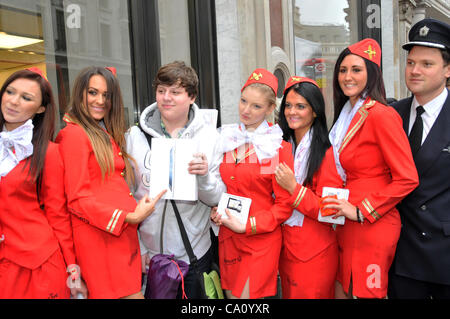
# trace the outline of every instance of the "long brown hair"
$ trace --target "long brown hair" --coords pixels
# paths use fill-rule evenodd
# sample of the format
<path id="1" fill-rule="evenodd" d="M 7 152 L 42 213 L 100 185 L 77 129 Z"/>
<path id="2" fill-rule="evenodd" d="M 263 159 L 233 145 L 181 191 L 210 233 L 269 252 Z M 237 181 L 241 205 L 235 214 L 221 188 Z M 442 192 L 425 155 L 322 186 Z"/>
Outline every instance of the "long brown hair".
<path id="1" fill-rule="evenodd" d="M 102 67 L 91 66 L 84 69 L 80 72 L 75 80 L 70 101 L 68 107 L 68 112 L 69 120 L 80 126 L 86 133 L 91 143 L 96 158 L 102 173 L 102 179 L 106 175 L 110 175 L 114 170 L 114 156 L 110 138 L 112 138 L 118 145 L 122 154 L 125 164 L 125 179 L 130 186 L 134 183 L 134 178 L 130 162 L 131 158 L 126 151 L 126 141 L 124 135 L 127 129 L 124 113 L 124 108 L 122 96 L 118 80 L 110 71 Z M 90 78 L 95 75 L 100 75 L 106 80 L 108 93 L 106 103 L 109 103 L 109 112 L 107 112 L 103 120 L 107 133 L 89 113 L 87 106 L 87 102 L 84 98 L 87 94 Z"/>
<path id="2" fill-rule="evenodd" d="M 53 141 L 55 130 L 55 116 L 56 110 L 52 90 L 50 84 L 40 74 L 27 70 L 21 70 L 12 74 L 4 83 L 0 90 L 0 101 L 8 86 L 17 79 L 26 79 L 34 81 L 38 83 L 40 87 L 42 98 L 41 105 L 45 107 L 45 111 L 34 116 L 32 122 L 34 127 L 32 140 L 33 148 L 33 154 L 27 159 L 25 167 L 29 166 L 28 177 L 32 179 L 32 181 L 37 183 L 39 192 L 44 164 L 49 141 Z M 0 114 L 0 129 L 5 124 L 5 120 L 1 111 Z"/>

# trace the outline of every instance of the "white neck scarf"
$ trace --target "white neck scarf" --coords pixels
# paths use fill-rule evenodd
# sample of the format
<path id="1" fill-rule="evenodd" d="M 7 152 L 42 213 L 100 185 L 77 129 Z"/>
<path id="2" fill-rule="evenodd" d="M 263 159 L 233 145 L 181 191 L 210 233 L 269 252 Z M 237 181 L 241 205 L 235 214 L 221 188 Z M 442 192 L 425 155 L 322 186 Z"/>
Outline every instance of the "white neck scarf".
<path id="1" fill-rule="evenodd" d="M 271 126 L 268 125 L 267 121 L 264 121 L 255 131 L 251 132 L 246 130 L 244 124 L 231 124 L 222 126 L 220 130 L 220 137 L 219 141 L 220 145 L 220 150 L 224 153 L 233 150 L 246 143 L 250 143 L 253 145 L 257 157 L 260 162 L 265 159 L 272 159 L 277 153 L 277 151 L 281 146 L 283 138 L 283 133 L 278 124 Z"/>
<path id="2" fill-rule="evenodd" d="M 340 162 L 339 155 L 339 150 L 353 118 L 356 114 L 359 109 L 363 104 L 365 100 L 360 98 L 356 104 L 352 108 L 350 101 L 348 100 L 341 111 L 338 119 L 331 130 L 329 134 L 329 138 L 333 148 L 334 157 L 336 165 L 337 170 L 340 176 L 345 183 L 346 179 L 346 174 Z"/>
<path id="3" fill-rule="evenodd" d="M 33 154 L 33 146 L 32 142 L 33 130 L 34 127 L 30 118 L 26 123 L 12 131 L 6 131 L 5 126 L 2 132 L 0 132 L 0 178 L 6 176 L 19 162 Z"/>
<path id="4" fill-rule="evenodd" d="M 306 178 L 308 166 L 308 162 L 310 151 L 311 139 L 313 132 L 312 126 L 306 133 L 295 150 L 294 161 L 295 176 L 297 183 L 302 184 Z M 297 226 L 302 227 L 304 218 L 304 214 L 295 209 L 294 210 L 290 218 L 283 223 L 290 226 Z M 294 145 L 293 141 L 291 140 L 292 145 Z"/>

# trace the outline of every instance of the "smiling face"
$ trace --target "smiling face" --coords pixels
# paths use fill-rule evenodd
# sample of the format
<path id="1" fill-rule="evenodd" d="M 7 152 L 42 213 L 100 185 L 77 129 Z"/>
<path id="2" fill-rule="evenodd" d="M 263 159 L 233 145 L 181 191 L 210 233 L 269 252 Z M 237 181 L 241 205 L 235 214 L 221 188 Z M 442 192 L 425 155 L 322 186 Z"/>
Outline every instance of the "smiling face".
<path id="1" fill-rule="evenodd" d="M 450 75 L 450 64 L 445 65 L 445 62 L 439 49 L 421 46 L 415 46 L 409 51 L 405 73 L 406 84 L 408 88 L 422 105 L 432 100 L 442 92 L 446 84 L 446 80 Z"/>
<path id="2" fill-rule="evenodd" d="M 275 105 L 271 103 L 265 92 L 260 88 L 255 87 L 251 86 L 247 86 L 242 93 L 239 104 L 239 111 L 240 121 L 245 125 L 246 129 L 256 129 L 265 119 L 269 115 L 274 111 Z"/>
<path id="3" fill-rule="evenodd" d="M 308 102 L 304 97 L 293 90 L 290 90 L 286 96 L 286 100 L 285 104 L 284 115 L 288 124 L 289 128 L 295 131 L 295 136 L 303 136 L 309 129 L 311 127 L 316 116 L 311 106 Z M 297 140 L 297 145 L 299 142 Z"/>
<path id="4" fill-rule="evenodd" d="M 1 98 L 1 110 L 5 122 L 5 126 L 8 131 L 14 130 L 22 125 L 36 114 L 45 112 L 45 107 L 41 105 L 42 103 L 42 95 L 40 85 L 35 81 L 23 78 L 19 78 L 9 84 Z"/>
<path id="5" fill-rule="evenodd" d="M 110 99 L 110 95 L 108 91 L 106 79 L 101 75 L 96 74 L 90 78 L 88 87 L 84 93 L 83 98 L 87 106 L 87 110 L 91 117 L 97 121 L 101 121 L 109 111 L 111 106 Z"/>
<path id="6" fill-rule="evenodd" d="M 353 106 L 357 102 L 364 90 L 367 84 L 367 71 L 364 59 L 363 58 L 353 54 L 349 54 L 343 59 L 339 69 L 338 79 L 339 85 L 344 94 L 348 97 Z"/>
<path id="7" fill-rule="evenodd" d="M 161 118 L 165 124 L 172 124 L 177 125 L 181 128 L 187 123 L 188 119 L 188 115 L 191 104 L 193 104 L 195 100 L 195 97 L 190 97 L 186 89 L 177 83 L 178 84 L 170 85 L 159 84 L 156 89 L 156 100 L 158 108 L 161 114 Z"/>

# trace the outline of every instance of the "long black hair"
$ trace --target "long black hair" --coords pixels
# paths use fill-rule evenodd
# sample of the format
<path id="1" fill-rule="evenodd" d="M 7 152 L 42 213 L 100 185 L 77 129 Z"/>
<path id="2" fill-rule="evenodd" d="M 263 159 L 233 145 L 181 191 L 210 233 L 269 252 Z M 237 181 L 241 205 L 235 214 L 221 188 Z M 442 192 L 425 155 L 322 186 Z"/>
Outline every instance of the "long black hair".
<path id="1" fill-rule="evenodd" d="M 364 58 L 361 58 L 364 60 L 367 72 L 367 81 L 365 89 L 363 90 L 370 98 L 379 102 L 387 106 L 385 88 L 381 70 L 379 66 L 375 63 Z M 337 120 L 343 107 L 349 98 L 349 97 L 344 94 L 339 84 L 338 78 L 339 74 L 340 67 L 343 60 L 346 56 L 352 54 L 350 50 L 346 47 L 340 54 L 336 62 L 334 70 L 333 81 L 333 90 L 334 112 L 334 116 L 333 125 Z"/>
<path id="2" fill-rule="evenodd" d="M 278 123 L 283 132 L 283 139 L 286 141 L 293 140 L 296 147 L 295 131 L 289 127 L 285 116 L 286 98 L 287 94 L 292 90 L 306 99 L 316 115 L 312 123 L 313 133 L 311 139 L 310 153 L 308 159 L 307 174 L 304 183 L 306 185 L 311 185 L 315 173 L 319 168 L 325 155 L 326 151 L 331 145 L 328 135 L 326 120 L 324 99 L 322 93 L 318 87 L 311 83 L 306 82 L 302 82 L 292 86 L 286 90 L 281 103 Z"/>
<path id="3" fill-rule="evenodd" d="M 25 167 L 29 165 L 28 177 L 32 179 L 32 181 L 37 183 L 39 191 L 41 182 L 44 163 L 49 141 L 53 141 L 55 130 L 55 118 L 56 110 L 52 90 L 50 85 L 47 80 L 37 73 L 27 70 L 21 70 L 12 74 L 4 83 L 0 90 L 0 98 L 1 98 L 10 84 L 18 79 L 28 79 L 37 82 L 40 87 L 42 98 L 41 105 L 45 107 L 45 111 L 35 115 L 32 121 L 34 127 L 32 140 L 33 148 L 33 154 L 27 159 Z M 4 126 L 5 120 L 1 111 L 0 114 L 0 128 Z"/>

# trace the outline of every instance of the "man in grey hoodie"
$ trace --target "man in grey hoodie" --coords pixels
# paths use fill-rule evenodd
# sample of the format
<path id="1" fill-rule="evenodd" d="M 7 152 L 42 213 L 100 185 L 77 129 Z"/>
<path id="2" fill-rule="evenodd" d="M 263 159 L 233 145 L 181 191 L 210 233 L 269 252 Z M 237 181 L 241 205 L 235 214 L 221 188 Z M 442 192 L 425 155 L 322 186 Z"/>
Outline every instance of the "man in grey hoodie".
<path id="1" fill-rule="evenodd" d="M 139 126 L 132 127 L 127 133 L 127 151 L 137 161 L 134 169 L 136 184 L 133 194 L 137 201 L 149 192 L 151 147 L 148 142 L 145 133 L 155 138 L 164 137 L 168 138 L 193 139 L 200 149 L 189 164 L 189 173 L 197 175 L 198 195 L 198 201 L 175 201 L 195 255 L 198 259 L 199 272 L 209 271 L 212 258 L 210 230 L 210 207 L 217 205 L 222 193 L 227 190 L 220 177 L 219 167 L 224 155 L 215 149 L 216 141 L 218 134 L 216 128 L 217 110 L 201 109 L 194 103 L 198 92 L 198 78 L 196 72 L 182 62 L 177 61 L 160 67 L 153 84 L 156 94 L 156 102 L 146 108 L 140 117 Z M 143 263 L 148 264 L 150 259 L 158 253 L 173 254 L 175 259 L 182 260 L 189 263 L 189 258 L 183 243 L 179 227 L 173 209 L 168 200 L 160 200 L 152 214 L 142 222 L 139 228 L 139 233 Z M 184 280 L 185 292 L 189 299 L 196 299 L 202 296 L 192 269 L 190 269 Z"/>

